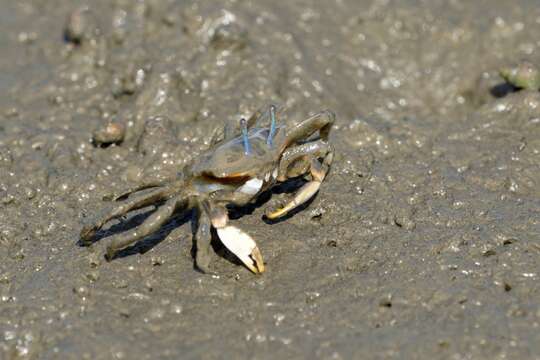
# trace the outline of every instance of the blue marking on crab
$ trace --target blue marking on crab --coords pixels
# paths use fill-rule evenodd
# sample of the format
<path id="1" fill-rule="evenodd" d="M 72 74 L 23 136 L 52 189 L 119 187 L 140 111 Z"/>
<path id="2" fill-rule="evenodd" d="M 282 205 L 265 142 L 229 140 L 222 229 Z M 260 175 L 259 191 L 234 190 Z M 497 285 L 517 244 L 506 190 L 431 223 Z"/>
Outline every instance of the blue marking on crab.
<path id="1" fill-rule="evenodd" d="M 271 123 L 270 129 L 267 140 L 267 145 L 270 147 L 272 147 L 273 142 L 273 138 L 275 134 L 276 130 L 276 119 L 275 112 L 276 110 L 275 105 L 271 105 L 270 107 Z"/>
<path id="2" fill-rule="evenodd" d="M 250 155 L 251 151 L 248 134 L 247 123 L 245 119 L 243 117 L 240 122 L 242 131 L 242 136 L 244 147 L 244 152 L 246 155 Z"/>

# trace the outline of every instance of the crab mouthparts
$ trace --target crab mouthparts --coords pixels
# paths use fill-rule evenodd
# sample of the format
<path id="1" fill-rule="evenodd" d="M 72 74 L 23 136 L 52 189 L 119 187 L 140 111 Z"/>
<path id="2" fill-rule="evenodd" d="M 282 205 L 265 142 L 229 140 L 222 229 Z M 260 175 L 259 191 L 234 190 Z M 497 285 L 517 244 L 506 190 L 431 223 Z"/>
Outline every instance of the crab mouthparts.
<path id="1" fill-rule="evenodd" d="M 259 274 L 264 272 L 265 268 L 262 256 L 254 240 L 246 233 L 234 226 L 229 225 L 222 227 L 216 228 L 217 233 L 221 241 L 229 251 L 230 251 L 249 269 L 254 273 Z"/>

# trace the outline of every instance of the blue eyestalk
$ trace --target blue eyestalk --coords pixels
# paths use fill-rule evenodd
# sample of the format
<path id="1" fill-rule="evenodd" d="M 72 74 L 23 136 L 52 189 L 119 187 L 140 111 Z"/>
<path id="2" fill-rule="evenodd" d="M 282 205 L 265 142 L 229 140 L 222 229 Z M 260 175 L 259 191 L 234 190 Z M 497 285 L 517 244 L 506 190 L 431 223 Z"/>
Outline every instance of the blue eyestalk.
<path id="1" fill-rule="evenodd" d="M 271 120 L 270 131 L 266 143 L 267 141 L 267 145 L 271 147 L 273 143 L 273 138 L 275 134 L 276 130 L 276 118 L 275 114 L 276 108 L 274 105 L 270 105 L 270 112 Z"/>
<path id="2" fill-rule="evenodd" d="M 251 151 L 248 135 L 247 123 L 245 119 L 243 117 L 240 121 L 241 128 L 242 130 L 242 134 L 244 147 L 244 151 L 246 155 L 250 155 Z"/>

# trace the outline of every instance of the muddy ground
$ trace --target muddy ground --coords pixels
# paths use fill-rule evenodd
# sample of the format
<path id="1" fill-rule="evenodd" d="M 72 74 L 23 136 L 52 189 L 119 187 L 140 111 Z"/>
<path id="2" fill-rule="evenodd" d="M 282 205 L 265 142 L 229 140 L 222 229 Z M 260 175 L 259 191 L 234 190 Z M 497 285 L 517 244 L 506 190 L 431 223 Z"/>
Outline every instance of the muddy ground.
<path id="1" fill-rule="evenodd" d="M 147 359 L 164 358 L 209 359 L 233 358 L 408 359 L 540 359 L 540 92 L 516 91 L 500 78 L 498 68 L 525 59 L 540 65 L 540 8 L 535 0 L 424 1 L 358 0 L 314 1 L 127 1 L 2 0 L 0 26 L 0 359 Z M 106 237 L 90 248 L 78 245 L 80 227 L 111 205 L 110 196 L 144 180 L 171 177 L 208 146 L 213 130 L 270 102 L 286 105 L 285 123 L 294 123 L 326 107 L 338 114 L 331 136 L 337 154 L 331 173 L 310 206 L 278 223 L 263 221 L 264 208 L 286 194 L 275 193 L 270 201 L 250 208 L 234 222 L 257 239 L 268 269 L 261 277 L 253 275 L 217 245 L 211 267 L 218 275 L 204 275 L 194 268 L 189 214 L 180 214 L 160 231 L 107 263 L 101 254 Z M 93 132 L 111 122 L 126 127 L 124 141 L 110 146 L 92 143 Z M 148 211 L 141 211 L 106 230 L 103 235 L 115 234 L 143 221 Z"/>

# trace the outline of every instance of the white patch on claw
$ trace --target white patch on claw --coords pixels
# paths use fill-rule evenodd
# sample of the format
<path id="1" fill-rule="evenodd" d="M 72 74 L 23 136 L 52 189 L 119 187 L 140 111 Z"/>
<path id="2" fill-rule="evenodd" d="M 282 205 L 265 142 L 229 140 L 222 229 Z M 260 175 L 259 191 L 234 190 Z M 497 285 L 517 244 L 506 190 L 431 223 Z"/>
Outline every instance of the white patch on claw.
<path id="1" fill-rule="evenodd" d="M 259 250 L 254 240 L 247 234 L 240 229 L 230 225 L 216 229 L 218 235 L 221 241 L 229 251 L 230 251 L 240 259 L 249 269 L 255 273 L 262 273 L 264 270 L 264 264 Z"/>
<path id="2" fill-rule="evenodd" d="M 257 178 L 254 178 L 249 180 L 236 190 L 249 195 L 253 195 L 257 194 L 262 187 L 263 183 L 263 181 Z"/>
<path id="3" fill-rule="evenodd" d="M 279 169 L 275 168 L 272 173 L 272 176 L 274 180 L 277 178 L 278 174 L 278 170 Z"/>
<path id="4" fill-rule="evenodd" d="M 265 182 L 268 182 L 270 178 L 271 174 L 270 173 L 266 173 L 265 176 Z"/>

